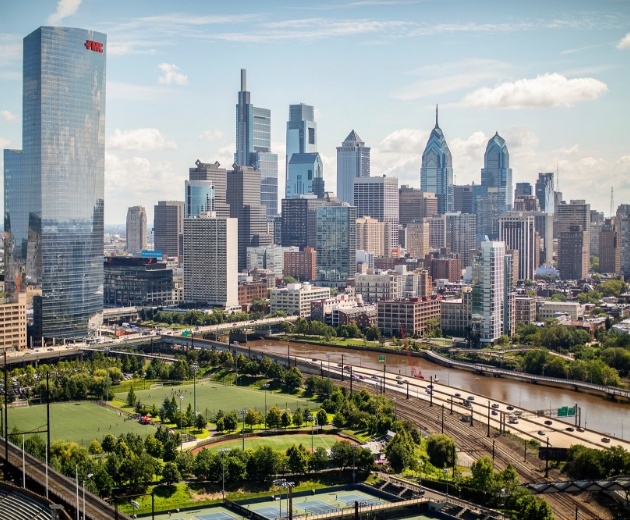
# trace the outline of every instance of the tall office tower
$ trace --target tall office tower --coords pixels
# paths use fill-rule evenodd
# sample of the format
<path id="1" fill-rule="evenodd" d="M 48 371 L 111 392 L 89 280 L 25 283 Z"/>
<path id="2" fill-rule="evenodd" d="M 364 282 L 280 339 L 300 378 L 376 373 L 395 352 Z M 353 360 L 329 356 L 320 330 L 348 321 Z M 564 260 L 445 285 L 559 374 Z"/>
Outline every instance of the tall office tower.
<path id="1" fill-rule="evenodd" d="M 23 39 L 23 152 L 10 151 L 5 166 L 5 270 L 8 298 L 16 297 L 29 286 L 42 292 L 33 299 L 34 336 L 52 338 L 83 338 L 102 322 L 103 296 L 104 178 L 106 35 L 95 31 L 62 27 L 40 27 Z"/>
<path id="2" fill-rule="evenodd" d="M 521 197 L 533 196 L 533 188 L 531 184 L 527 182 L 517 182 L 515 186 L 514 199 Z"/>
<path id="3" fill-rule="evenodd" d="M 569 230 L 560 232 L 558 251 L 558 269 L 560 273 L 560 277 L 564 279 L 577 280 L 585 279 L 588 273 L 589 265 L 589 233 L 579 225 L 571 224 Z"/>
<path id="4" fill-rule="evenodd" d="M 388 222 L 381 222 L 374 218 L 366 216 L 357 218 L 356 224 L 357 250 L 361 250 L 366 251 L 380 257 L 386 256 L 390 256 L 390 251 L 388 246 L 391 240 L 391 224 Z"/>
<path id="5" fill-rule="evenodd" d="M 620 270 L 625 279 L 630 279 L 630 215 L 624 214 L 624 210 L 618 210 L 619 225 L 620 233 L 620 259 L 621 265 Z"/>
<path id="6" fill-rule="evenodd" d="M 453 212 L 468 213 L 474 213 L 473 185 L 453 185 L 454 199 L 454 207 Z"/>
<path id="7" fill-rule="evenodd" d="M 293 198 L 297 196 L 313 194 L 322 199 L 324 192 L 323 165 L 319 153 L 293 153 L 289 162 L 286 192 L 288 198 Z"/>
<path id="8" fill-rule="evenodd" d="M 535 196 L 531 195 L 524 196 L 518 196 L 514 201 L 514 211 L 525 211 L 532 212 L 540 210 L 539 201 Z"/>
<path id="9" fill-rule="evenodd" d="M 235 218 L 220 218 L 214 217 L 209 213 L 203 213 L 199 216 L 184 219 L 183 259 L 184 285 L 184 302 L 191 303 L 220 306 L 228 309 L 238 308 L 238 277 L 237 258 L 238 224 Z"/>
<path id="10" fill-rule="evenodd" d="M 583 231 L 590 232 L 591 220 L 590 204 L 588 204 L 583 200 L 571 200 L 569 204 L 564 203 L 556 206 L 556 212 L 554 222 L 554 237 L 559 239 L 562 233 L 570 230 L 570 226 L 575 225 L 580 225 Z M 587 249 L 590 244 L 590 235 L 587 239 Z"/>
<path id="11" fill-rule="evenodd" d="M 203 163 L 198 160 L 195 163 L 197 168 L 189 168 L 189 179 L 191 182 L 200 181 L 207 181 L 211 182 L 213 190 L 213 207 L 212 211 L 216 212 L 217 217 L 222 218 L 226 218 L 230 217 L 230 208 L 227 202 L 227 172 L 225 168 L 221 168 L 219 162 L 211 163 Z"/>
<path id="12" fill-rule="evenodd" d="M 417 188 L 413 188 L 407 185 L 402 185 L 399 189 L 399 225 L 405 227 L 411 222 L 420 220 L 421 218 L 432 216 L 437 214 L 437 199 L 434 193 L 426 193 Z"/>
<path id="13" fill-rule="evenodd" d="M 499 219 L 499 240 L 503 241 L 506 245 L 507 249 L 518 251 L 518 269 L 517 280 L 534 280 L 535 276 L 535 271 L 539 264 L 539 256 L 540 250 L 538 233 L 536 232 L 535 217 L 527 213 L 514 211 L 503 213 Z"/>
<path id="14" fill-rule="evenodd" d="M 477 221 L 477 231 L 480 235 L 488 237 L 490 239 L 498 239 L 499 233 L 498 220 L 500 216 L 504 211 L 504 198 L 500 188 L 481 185 L 474 187 L 474 193 L 475 213 Z"/>
<path id="15" fill-rule="evenodd" d="M 590 213 L 591 224 L 589 230 L 589 238 L 590 248 L 589 246 L 590 255 L 595 256 L 600 256 L 599 241 L 600 237 L 600 233 L 604 225 L 605 221 L 605 217 L 603 212 L 599 212 L 595 210 L 591 210 Z"/>
<path id="16" fill-rule="evenodd" d="M 370 177 L 370 147 L 366 147 L 365 144 L 353 129 L 343 142 L 341 147 L 337 147 L 337 196 L 342 201 L 354 206 L 354 193 L 353 182 L 355 178 Z"/>
<path id="17" fill-rule="evenodd" d="M 281 228 L 281 244 L 283 247 L 296 246 L 302 249 L 308 246 L 315 247 L 316 227 L 316 208 L 320 206 L 324 203 L 324 199 L 318 199 L 313 195 L 308 196 L 302 196 L 292 199 L 282 199 Z"/>
<path id="18" fill-rule="evenodd" d="M 230 207 L 230 217 L 238 219 L 238 267 L 240 271 L 246 270 L 247 262 L 247 247 L 254 247 L 270 245 L 273 241 L 273 237 L 268 231 L 267 227 L 265 207 L 260 204 L 261 173 L 252 167 L 244 167 L 234 163 L 232 171 L 228 172 L 227 179 L 227 200 Z"/>
<path id="19" fill-rule="evenodd" d="M 382 222 L 389 222 L 391 226 L 390 242 L 387 246 L 390 252 L 385 256 L 390 256 L 392 250 L 398 247 L 398 230 L 399 208 L 398 178 L 394 177 L 383 177 L 367 177 L 354 179 L 354 204 L 357 208 L 357 215 L 362 216 L 370 216 Z"/>
<path id="20" fill-rule="evenodd" d="M 438 109 L 436 105 L 436 119 L 435 126 L 430 135 L 429 139 L 422 156 L 422 163 L 420 175 L 421 185 L 421 191 L 435 193 L 438 201 L 438 213 L 442 214 L 453 211 L 453 179 L 452 156 L 447 144 L 443 133 L 438 124 Z"/>
<path id="21" fill-rule="evenodd" d="M 535 186 L 536 196 L 539 202 L 540 210 L 547 213 L 553 214 L 555 211 L 554 172 L 548 172 L 546 173 L 539 173 Z"/>
<path id="22" fill-rule="evenodd" d="M 173 257 L 182 255 L 183 239 L 184 201 L 158 201 L 158 204 L 154 206 L 154 250 L 161 251 L 164 256 Z"/>
<path id="23" fill-rule="evenodd" d="M 357 208 L 341 202 L 326 202 L 316 209 L 316 243 L 318 280 L 325 282 L 342 282 L 355 277 L 356 271 L 356 230 Z"/>
<path id="24" fill-rule="evenodd" d="M 498 188 L 499 192 L 499 209 L 500 213 L 511 210 L 513 205 L 512 169 L 509 164 L 509 151 L 504 139 L 499 136 L 497 132 L 488 142 L 484 156 L 484 166 L 481 171 L 481 185 L 490 188 Z"/>
<path id="25" fill-rule="evenodd" d="M 541 211 L 536 211 L 534 212 L 527 212 L 535 218 L 535 228 L 541 242 L 540 253 L 540 263 L 550 265 L 553 263 L 553 214 Z"/>
<path id="26" fill-rule="evenodd" d="M 430 242 L 431 249 L 440 249 L 446 247 L 446 221 L 444 215 L 435 215 L 435 216 L 424 218 L 429 224 Z"/>
<path id="27" fill-rule="evenodd" d="M 147 217 L 145 208 L 142 206 L 135 206 L 130 208 L 129 206 L 126 221 L 126 251 L 133 254 L 138 254 L 143 250 L 147 249 Z"/>
<path id="28" fill-rule="evenodd" d="M 621 268 L 620 227 L 618 223 L 619 219 L 613 217 L 606 220 L 599 234 L 599 271 L 605 273 L 620 274 Z"/>
<path id="29" fill-rule="evenodd" d="M 259 203 L 265 207 L 267 219 L 272 219 L 278 212 L 278 159 L 277 154 L 271 153 L 271 110 L 253 106 L 250 102 L 250 93 L 246 88 L 246 70 L 241 68 L 241 89 L 238 95 L 238 102 L 236 106 L 236 152 L 234 156 L 234 162 L 241 166 L 252 166 L 261 174 Z"/>
<path id="30" fill-rule="evenodd" d="M 214 212 L 214 188 L 211 181 L 202 180 L 193 181 L 185 180 L 185 203 L 184 218 L 188 218 L 198 216 L 203 212 Z"/>
<path id="31" fill-rule="evenodd" d="M 463 267 L 470 266 L 470 251 L 475 249 L 476 241 L 476 219 L 473 214 L 465 213 L 448 213 L 444 215 L 445 223 L 445 229 L 446 247 L 450 249 L 452 253 L 456 253 L 460 255 Z"/>
<path id="32" fill-rule="evenodd" d="M 285 198 L 291 198 L 295 195 L 312 192 L 298 191 L 303 184 L 306 179 L 298 179 L 303 183 L 299 185 L 297 177 L 299 173 L 290 168 L 290 164 L 293 154 L 302 154 L 317 153 L 317 138 L 316 134 L 317 126 L 314 120 L 314 110 L 313 106 L 302 104 L 290 105 L 289 110 L 289 121 L 287 122 L 286 143 L 286 177 Z"/>
<path id="33" fill-rule="evenodd" d="M 617 209 L 616 212 L 616 216 L 620 218 L 630 216 L 630 204 L 620 204 Z"/>
<path id="34" fill-rule="evenodd" d="M 492 344 L 503 334 L 511 335 L 511 300 L 509 282 L 511 275 L 511 256 L 506 254 L 505 243 L 496 241 L 482 241 L 479 249 L 473 260 L 472 307 L 472 316 L 473 336 L 481 345 Z"/>
<path id="35" fill-rule="evenodd" d="M 408 255 L 413 258 L 422 259 L 429 253 L 431 248 L 429 222 L 425 219 L 416 222 L 412 222 L 407 225 L 405 229 L 405 244 Z"/>

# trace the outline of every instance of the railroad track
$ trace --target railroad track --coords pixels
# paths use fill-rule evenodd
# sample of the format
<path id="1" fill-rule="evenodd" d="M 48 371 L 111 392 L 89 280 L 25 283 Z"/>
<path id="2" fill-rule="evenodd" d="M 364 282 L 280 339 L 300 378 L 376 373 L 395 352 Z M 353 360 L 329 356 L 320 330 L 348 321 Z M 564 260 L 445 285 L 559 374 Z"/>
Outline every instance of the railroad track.
<path id="1" fill-rule="evenodd" d="M 440 411 L 443 403 L 445 405 L 444 416 L 444 433 L 454 438 L 458 451 L 471 454 L 475 459 L 485 455 L 492 457 L 494 439 L 494 460 L 496 469 L 503 470 L 510 463 L 519 475 L 521 482 L 530 483 L 546 481 L 541 474 L 543 470 L 537 459 L 524 461 L 522 456 L 502 444 L 502 437 L 487 437 L 487 425 L 476 420 L 473 426 L 460 420 L 461 412 L 451 415 L 449 406 L 434 396 L 433 408 L 428 401 L 410 395 L 408 400 L 401 393 L 386 389 L 386 396 L 392 398 L 396 397 L 396 414 L 429 433 L 438 433 L 442 431 L 442 415 Z M 548 494 L 543 497 L 552 508 L 557 520 L 588 520 L 601 519 L 599 512 L 590 507 L 582 501 L 569 494 Z M 353 381 L 353 387 L 373 390 L 371 383 Z M 335 381 L 338 385 L 349 387 L 349 382 Z M 491 429 L 491 434 L 496 434 L 496 429 Z"/>
<path id="2" fill-rule="evenodd" d="M 76 518 L 76 482 L 49 467 L 48 472 L 48 483 L 49 497 L 53 500 L 61 501 L 72 518 Z M 132 520 L 128 515 L 118 512 L 117 517 L 114 507 L 93 494 L 85 490 L 85 501 L 86 519 L 93 520 L 111 520 L 115 518 L 122 520 Z M 28 453 L 24 453 L 24 458 L 27 479 L 35 483 L 45 490 L 46 486 L 46 472 L 44 463 Z M 8 454 L 9 464 L 19 471 L 22 467 L 22 450 L 9 442 Z M 83 511 L 83 490 L 79 489 L 80 510 Z M 4 453 L 4 443 L 0 443 L 2 447 L 2 456 Z"/>

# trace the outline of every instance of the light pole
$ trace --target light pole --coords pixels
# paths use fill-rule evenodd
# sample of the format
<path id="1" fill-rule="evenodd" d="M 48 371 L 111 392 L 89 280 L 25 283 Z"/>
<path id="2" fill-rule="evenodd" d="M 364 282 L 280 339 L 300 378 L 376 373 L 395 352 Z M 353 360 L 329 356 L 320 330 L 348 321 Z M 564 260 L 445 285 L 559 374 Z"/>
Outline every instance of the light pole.
<path id="1" fill-rule="evenodd" d="M 262 387 L 265 391 L 265 408 L 264 423 L 264 427 L 266 433 L 267 427 L 267 420 L 266 422 L 267 416 L 267 389 L 269 388 L 269 384 L 267 383 L 265 384 L 263 384 Z"/>
<path id="2" fill-rule="evenodd" d="M 394 417 L 394 422 L 396 419 L 396 397 L 394 397 L 393 400 Z"/>
<path id="3" fill-rule="evenodd" d="M 196 374 L 199 369 L 199 365 L 197 363 L 193 363 L 190 367 L 190 368 L 193 373 L 194 382 L 193 387 L 193 403 L 194 417 L 196 418 L 197 414 L 196 401 Z"/>
<path id="4" fill-rule="evenodd" d="M 314 453 L 314 430 L 315 426 L 318 426 L 318 420 L 316 415 L 310 415 L 307 417 L 307 421 L 308 420 L 314 421 L 312 423 L 312 453 Z"/>
<path id="5" fill-rule="evenodd" d="M 277 479 L 272 482 L 273 484 L 278 486 L 282 488 L 287 488 L 287 517 L 291 520 L 292 518 L 292 510 L 291 491 L 295 484 L 294 482 L 287 482 L 286 479 Z M 282 512 L 281 508 L 282 504 L 282 492 L 280 492 L 280 518 L 282 518 Z"/>
<path id="6" fill-rule="evenodd" d="M 247 413 L 247 409 L 243 409 L 239 412 L 242 416 L 242 449 L 244 452 L 245 448 L 244 444 L 245 442 L 245 424 L 244 419 L 245 421 L 245 416 Z"/>
<path id="7" fill-rule="evenodd" d="M 446 498 L 448 501 L 448 487 L 449 483 L 448 478 L 448 468 L 444 467 L 446 468 L 443 469 L 446 482 Z"/>
<path id="8" fill-rule="evenodd" d="M 183 421 L 182 406 L 184 397 L 180 390 L 179 396 L 180 404 L 180 449 L 184 450 L 183 449 Z"/>
<path id="9" fill-rule="evenodd" d="M 326 356 L 328 363 L 328 397 L 330 397 L 330 379 L 331 375 L 330 368 L 330 354 L 327 353 Z"/>
<path id="10" fill-rule="evenodd" d="M 222 500 L 225 501 L 225 456 L 223 456 L 231 450 L 229 449 L 224 449 L 226 448 L 217 450 L 217 452 L 220 456 L 220 458 L 222 465 Z"/>
<path id="11" fill-rule="evenodd" d="M 85 492 L 85 488 L 86 478 L 84 478 L 83 481 L 83 520 L 87 519 L 86 515 L 86 511 Z M 87 480 L 91 479 L 93 475 L 92 473 L 91 473 L 87 475 Z"/>

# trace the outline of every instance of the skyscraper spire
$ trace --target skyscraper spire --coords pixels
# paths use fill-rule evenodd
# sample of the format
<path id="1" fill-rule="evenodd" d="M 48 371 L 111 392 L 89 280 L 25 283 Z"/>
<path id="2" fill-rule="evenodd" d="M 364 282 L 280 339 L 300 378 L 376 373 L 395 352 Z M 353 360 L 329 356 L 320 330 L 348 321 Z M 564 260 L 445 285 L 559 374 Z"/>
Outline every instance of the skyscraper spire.
<path id="1" fill-rule="evenodd" d="M 435 128 L 439 128 L 438 121 L 438 106 L 436 103 L 436 119 Z"/>

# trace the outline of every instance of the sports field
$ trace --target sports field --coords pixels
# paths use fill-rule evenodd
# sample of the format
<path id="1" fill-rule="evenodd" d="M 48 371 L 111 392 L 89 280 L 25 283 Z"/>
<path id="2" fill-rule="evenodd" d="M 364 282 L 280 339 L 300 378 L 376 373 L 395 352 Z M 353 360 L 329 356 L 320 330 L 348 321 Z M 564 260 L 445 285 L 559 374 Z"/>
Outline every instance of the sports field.
<path id="1" fill-rule="evenodd" d="M 294 444 L 299 445 L 300 443 L 309 450 L 311 449 L 311 441 L 314 449 L 321 447 L 328 449 L 337 441 L 348 440 L 339 436 L 330 434 L 316 435 L 312 438 L 310 434 L 299 434 L 295 435 L 283 435 L 259 437 L 245 437 L 245 448 L 254 450 L 260 446 L 268 446 L 275 450 L 286 450 Z M 236 439 L 208 445 L 206 448 L 214 452 L 218 449 L 241 449 L 242 445 L 242 439 Z M 194 452 L 199 451 L 195 448 Z"/>
<path id="2" fill-rule="evenodd" d="M 117 436 L 123 433 L 132 432 L 144 435 L 155 432 L 155 427 L 143 425 L 133 420 L 127 420 L 117 412 L 107 409 L 92 402 L 76 402 L 51 403 L 50 408 L 51 434 L 51 440 L 63 440 L 74 441 L 87 448 L 93 439 L 101 441 L 106 434 L 110 433 Z M 16 427 L 21 431 L 31 431 L 46 428 L 46 405 L 34 405 L 29 407 L 9 408 L 8 413 L 8 424 L 10 433 Z M 45 437 L 47 433 L 41 433 L 41 437 Z"/>
<path id="3" fill-rule="evenodd" d="M 319 409 L 317 403 L 308 400 L 274 392 L 248 387 L 241 387 L 230 385 L 223 385 L 214 381 L 205 381 L 196 383 L 196 391 L 197 411 L 210 418 L 219 410 L 226 412 L 251 408 L 259 412 L 265 413 L 265 392 L 266 394 L 267 409 L 274 405 L 282 409 L 289 408 L 292 412 L 298 407 L 311 410 Z M 186 410 L 189 404 L 193 404 L 194 392 L 193 385 L 187 385 L 154 387 L 146 390 L 134 390 L 139 401 L 143 404 L 150 406 L 154 404 L 160 408 L 165 397 L 175 397 L 177 403 L 180 404 L 179 396 L 181 392 L 184 398 L 181 402 L 182 409 Z M 115 398 L 125 401 L 128 392 L 117 393 Z"/>

